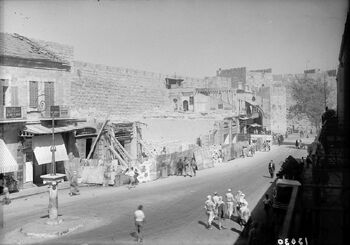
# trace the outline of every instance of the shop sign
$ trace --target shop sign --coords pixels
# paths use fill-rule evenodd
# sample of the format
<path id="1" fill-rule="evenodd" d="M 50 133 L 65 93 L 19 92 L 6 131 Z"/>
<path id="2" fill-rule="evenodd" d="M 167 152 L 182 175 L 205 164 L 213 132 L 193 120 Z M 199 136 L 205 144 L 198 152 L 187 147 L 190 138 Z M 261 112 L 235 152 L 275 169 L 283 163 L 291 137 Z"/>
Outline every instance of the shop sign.
<path id="1" fill-rule="evenodd" d="M 50 106 L 50 116 L 53 117 L 60 117 L 60 107 L 58 106 Z"/>
<path id="2" fill-rule="evenodd" d="M 96 129 L 92 128 L 87 128 L 89 127 L 85 128 L 84 128 L 76 130 L 76 136 L 82 136 L 87 135 L 96 134 Z"/>
<path id="3" fill-rule="evenodd" d="M 22 118 L 22 114 L 21 111 L 22 113 L 21 107 L 6 107 L 6 117 L 7 119 L 18 118 Z"/>

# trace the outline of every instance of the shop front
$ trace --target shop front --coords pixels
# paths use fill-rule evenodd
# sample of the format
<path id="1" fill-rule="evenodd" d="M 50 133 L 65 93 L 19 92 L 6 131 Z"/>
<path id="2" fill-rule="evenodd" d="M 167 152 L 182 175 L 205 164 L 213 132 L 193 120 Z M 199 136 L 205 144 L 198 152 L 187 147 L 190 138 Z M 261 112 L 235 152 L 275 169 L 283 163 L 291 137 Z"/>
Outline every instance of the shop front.
<path id="1" fill-rule="evenodd" d="M 25 182 L 31 182 L 36 185 L 42 185 L 43 183 L 41 177 L 39 176 L 51 173 L 52 153 L 51 149 L 53 142 L 56 150 L 55 155 L 56 172 L 64 174 L 65 173 L 64 162 L 68 160 L 68 153 L 71 152 L 75 155 L 73 156 L 80 157 L 76 145 L 74 130 L 81 128 L 74 125 L 58 126 L 54 128 L 54 141 L 52 136 L 52 129 L 39 124 L 30 124 L 25 126 L 25 128 L 22 133 L 23 141 L 25 157 L 26 161 L 24 171 L 24 178 Z"/>
<path id="2" fill-rule="evenodd" d="M 3 139 L 0 139 L 0 176 L 1 174 L 0 181 L 0 194 L 2 194 L 5 186 L 8 187 L 9 191 L 11 192 L 17 190 L 18 190 L 16 181 L 14 181 L 13 174 L 13 173 L 18 171 L 18 166 L 17 162 L 6 145 Z"/>

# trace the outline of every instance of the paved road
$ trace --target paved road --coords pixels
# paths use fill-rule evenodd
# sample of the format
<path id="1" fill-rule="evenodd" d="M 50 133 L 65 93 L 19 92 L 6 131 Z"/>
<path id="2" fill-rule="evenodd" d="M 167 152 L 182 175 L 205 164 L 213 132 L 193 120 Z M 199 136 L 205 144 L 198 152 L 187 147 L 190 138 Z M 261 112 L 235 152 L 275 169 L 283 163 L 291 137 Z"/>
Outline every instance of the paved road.
<path id="1" fill-rule="evenodd" d="M 59 191 L 59 212 L 62 216 L 97 217 L 103 219 L 103 225 L 89 230 L 80 230 L 58 239 L 42 242 L 45 244 L 135 244 L 132 234 L 134 230 L 133 213 L 139 204 L 143 204 L 147 222 L 145 226 L 145 239 L 144 244 L 234 244 L 239 235 L 240 227 L 232 221 L 226 222 L 227 230 L 209 230 L 205 229 L 206 217 L 203 207 L 207 195 L 216 191 L 223 195 L 229 187 L 234 191 L 242 190 L 245 194 L 251 211 L 271 184 L 271 180 L 268 176 L 267 163 L 273 158 L 278 170 L 282 161 L 289 155 L 297 157 L 306 156 L 306 150 L 296 150 L 292 145 L 274 146 L 270 152 L 258 152 L 253 158 L 237 159 L 227 163 L 223 163 L 214 168 L 199 171 L 197 176 L 192 178 L 187 177 L 173 176 L 153 182 L 143 184 L 129 191 L 126 187 L 114 188 L 90 187 L 81 189 L 82 196 L 68 197 L 68 190 Z M 48 194 L 42 194 L 24 199 L 15 200 L 8 206 L 4 206 L 5 218 L 5 226 L 4 231 L 8 232 L 39 217 L 47 214 Z M 294 138 L 288 138 L 293 142 Z"/>

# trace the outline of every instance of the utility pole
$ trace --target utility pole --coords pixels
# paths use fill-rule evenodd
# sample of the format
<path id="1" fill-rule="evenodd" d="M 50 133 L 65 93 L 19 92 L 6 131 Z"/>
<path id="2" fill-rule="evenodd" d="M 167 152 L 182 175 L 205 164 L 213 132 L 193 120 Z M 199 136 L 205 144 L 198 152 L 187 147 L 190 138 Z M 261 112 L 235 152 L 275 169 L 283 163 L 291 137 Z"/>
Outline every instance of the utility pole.
<path id="1" fill-rule="evenodd" d="M 58 219 L 58 183 L 63 182 L 63 180 L 65 176 L 65 174 L 57 174 L 56 172 L 55 159 L 55 153 L 56 149 L 55 144 L 54 127 L 54 123 L 55 113 L 59 118 L 59 106 L 51 106 L 50 111 L 50 112 L 52 119 L 52 145 L 50 151 L 51 149 L 52 154 L 51 169 L 51 173 L 49 174 L 39 176 L 43 179 L 43 183 L 49 185 L 49 203 L 48 208 L 49 218 L 47 222 L 47 224 L 52 225 L 56 225 L 62 222 L 62 220 Z"/>

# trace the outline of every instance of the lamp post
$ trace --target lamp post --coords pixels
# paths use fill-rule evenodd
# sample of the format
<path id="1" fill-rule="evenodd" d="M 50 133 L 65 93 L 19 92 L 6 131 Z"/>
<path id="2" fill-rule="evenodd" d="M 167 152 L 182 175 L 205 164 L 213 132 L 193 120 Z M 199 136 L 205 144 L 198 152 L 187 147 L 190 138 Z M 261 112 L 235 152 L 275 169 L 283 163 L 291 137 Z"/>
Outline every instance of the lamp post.
<path id="1" fill-rule="evenodd" d="M 62 222 L 62 220 L 58 219 L 58 191 L 57 187 L 59 183 L 64 181 L 63 180 L 66 174 L 57 174 L 56 172 L 55 159 L 55 153 L 56 149 L 55 144 L 55 138 L 54 133 L 55 135 L 54 126 L 54 121 L 55 115 L 59 116 L 59 106 L 51 106 L 50 110 L 50 114 L 52 118 L 52 144 L 50 148 L 51 152 L 52 152 L 51 167 L 51 173 L 49 174 L 39 176 L 43 179 L 43 183 L 49 185 L 49 203 L 48 210 L 49 218 L 47 222 L 47 224 L 54 225 L 58 224 Z"/>

